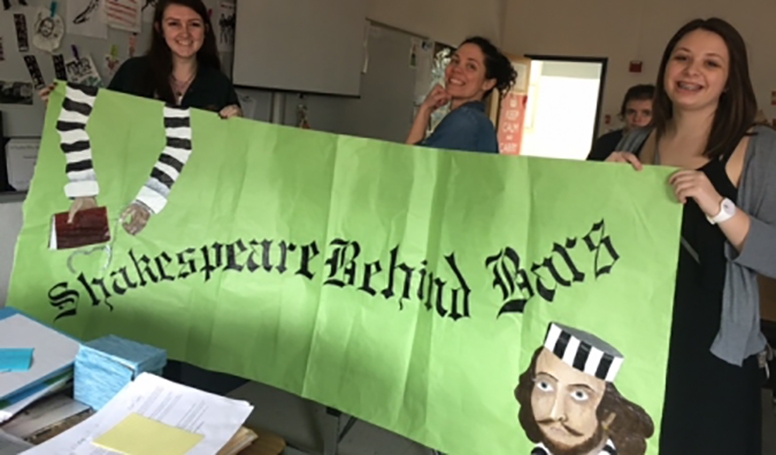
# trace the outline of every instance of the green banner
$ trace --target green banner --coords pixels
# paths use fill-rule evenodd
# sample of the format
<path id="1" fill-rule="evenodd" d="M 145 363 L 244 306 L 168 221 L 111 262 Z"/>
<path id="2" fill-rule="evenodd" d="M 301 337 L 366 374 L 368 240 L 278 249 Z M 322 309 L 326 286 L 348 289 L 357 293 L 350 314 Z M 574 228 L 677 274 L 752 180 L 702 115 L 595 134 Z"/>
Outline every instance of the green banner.
<path id="1" fill-rule="evenodd" d="M 37 167 L 25 205 L 8 303 L 83 340 L 111 333 L 165 348 L 172 358 L 269 384 L 330 406 L 449 454 L 528 454 L 537 447 L 547 453 L 657 454 L 682 209 L 666 186 L 671 169 L 650 167 L 638 173 L 629 166 L 434 150 L 235 119 L 223 120 L 211 112 L 167 108 L 155 101 L 60 84 L 50 99 Z M 72 203 L 80 207 L 71 223 L 67 220 Z"/>

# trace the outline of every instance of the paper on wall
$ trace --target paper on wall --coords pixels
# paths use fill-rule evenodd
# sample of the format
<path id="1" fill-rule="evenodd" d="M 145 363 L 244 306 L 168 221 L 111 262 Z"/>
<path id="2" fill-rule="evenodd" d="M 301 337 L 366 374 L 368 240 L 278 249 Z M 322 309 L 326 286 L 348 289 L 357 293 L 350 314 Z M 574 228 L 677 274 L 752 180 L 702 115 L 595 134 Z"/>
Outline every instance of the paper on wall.
<path id="1" fill-rule="evenodd" d="M 142 14 L 142 6 L 139 0 L 103 0 L 102 16 L 106 24 L 113 28 L 138 33 L 141 31 Z"/>
<path id="2" fill-rule="evenodd" d="M 216 38 L 219 52 L 232 52 L 234 48 L 235 22 L 235 3 L 231 0 L 222 0 L 219 4 L 219 9 L 218 16 L 212 19 L 218 33 Z"/>
<path id="3" fill-rule="evenodd" d="M 32 178 L 40 146 L 40 139 L 14 138 L 9 140 L 6 146 L 6 154 L 8 178 L 9 183 L 16 191 L 25 191 L 29 189 L 29 185 Z"/>
<path id="4" fill-rule="evenodd" d="M 100 10 L 101 0 L 68 0 L 66 6 L 65 18 L 67 33 L 74 35 L 84 36 L 101 39 L 107 39 L 107 25 L 100 20 Z"/>
<path id="5" fill-rule="evenodd" d="M 89 54 L 85 56 L 82 56 L 78 59 L 72 58 L 66 61 L 66 67 L 68 82 L 92 86 L 101 86 L 102 82 L 93 60 Z"/>
<path id="6" fill-rule="evenodd" d="M 51 10 L 44 8 L 39 8 L 36 14 L 34 23 L 32 41 L 35 46 L 40 49 L 51 53 L 59 48 L 60 44 L 65 32 L 65 26 L 62 17 L 57 14 L 51 14 Z"/>

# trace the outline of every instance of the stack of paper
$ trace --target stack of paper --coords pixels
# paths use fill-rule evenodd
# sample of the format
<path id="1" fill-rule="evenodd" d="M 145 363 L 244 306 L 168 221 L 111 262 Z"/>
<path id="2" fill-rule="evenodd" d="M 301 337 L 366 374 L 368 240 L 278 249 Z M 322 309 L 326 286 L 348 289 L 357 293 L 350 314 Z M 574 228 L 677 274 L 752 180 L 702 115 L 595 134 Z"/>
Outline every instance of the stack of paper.
<path id="1" fill-rule="evenodd" d="M 248 403 L 211 394 L 165 380 L 149 373 L 143 373 L 133 382 L 128 385 L 95 415 L 60 435 L 26 452 L 25 455 L 44 455 L 58 453 L 76 455 L 112 455 L 116 453 L 144 455 L 211 455 L 217 453 L 232 440 L 254 408 Z"/>
<path id="2" fill-rule="evenodd" d="M 17 353 L 11 358 L 14 366 L 13 371 L 0 372 L 0 423 L 4 422 L 36 400 L 66 386 L 72 381 L 74 361 L 80 346 L 79 342 L 29 318 L 10 308 L 0 309 L 0 349 Z M 20 357 L 21 349 L 27 354 L 32 353 L 31 360 Z M 21 364 L 26 362 L 28 368 L 21 368 Z"/>

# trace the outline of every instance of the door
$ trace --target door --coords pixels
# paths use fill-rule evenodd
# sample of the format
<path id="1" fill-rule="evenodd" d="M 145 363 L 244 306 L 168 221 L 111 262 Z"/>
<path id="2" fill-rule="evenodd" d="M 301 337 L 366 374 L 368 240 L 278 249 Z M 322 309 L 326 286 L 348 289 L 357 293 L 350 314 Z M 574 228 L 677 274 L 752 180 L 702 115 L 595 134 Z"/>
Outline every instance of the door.
<path id="1" fill-rule="evenodd" d="M 491 104 L 491 116 L 496 122 L 501 153 L 556 158 L 585 160 L 595 138 L 601 106 L 606 60 L 598 58 L 577 58 L 532 56 L 520 59 L 512 58 L 513 64 L 518 71 L 518 80 L 514 89 L 503 98 L 496 109 L 496 103 Z"/>

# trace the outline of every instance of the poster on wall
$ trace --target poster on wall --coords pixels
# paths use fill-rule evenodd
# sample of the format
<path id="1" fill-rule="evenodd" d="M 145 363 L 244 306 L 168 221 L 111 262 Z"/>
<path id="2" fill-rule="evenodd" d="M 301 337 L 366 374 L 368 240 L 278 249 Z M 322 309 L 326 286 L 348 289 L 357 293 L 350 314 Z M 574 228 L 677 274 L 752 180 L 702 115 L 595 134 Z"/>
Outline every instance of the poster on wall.
<path id="1" fill-rule="evenodd" d="M 33 105 L 33 95 L 34 91 L 32 83 L 21 81 L 6 81 L 0 80 L 0 104 L 12 104 Z"/>
<path id="2" fill-rule="evenodd" d="M 107 39 L 108 33 L 108 28 L 105 22 L 101 20 L 101 14 L 100 7 L 102 0 L 67 0 L 65 7 L 65 17 L 66 29 L 68 34 L 101 39 Z"/>
<path id="3" fill-rule="evenodd" d="M 234 48 L 235 26 L 236 22 L 235 13 L 235 4 L 233 0 L 220 0 L 217 16 L 211 19 L 216 30 L 216 34 L 217 44 L 219 52 L 233 52 Z"/>
<path id="4" fill-rule="evenodd" d="M 142 5 L 140 0 L 102 0 L 102 15 L 104 22 L 113 28 L 140 34 L 142 19 Z"/>
<path id="5" fill-rule="evenodd" d="M 499 146 L 499 152 L 502 154 L 519 154 L 523 135 L 523 130 L 527 101 L 527 95 L 523 93 L 518 93 L 513 91 L 508 93 L 501 99 L 497 134 Z"/>
<path id="6" fill-rule="evenodd" d="M 268 384 L 334 408 L 445 453 L 503 455 L 554 452 L 554 447 L 597 447 L 625 455 L 654 455 L 658 453 L 682 208 L 664 187 L 672 169 L 650 166 L 638 173 L 628 166 L 436 150 L 239 119 L 223 120 L 212 112 L 166 106 L 161 102 L 89 87 L 61 84 L 52 93 L 11 277 L 7 304 L 84 341 L 110 333 L 166 349 L 170 358 Z M 53 219 L 88 202 L 99 211 L 99 231 L 85 229 L 98 215 L 77 210 L 66 243 L 49 250 Z M 616 198 L 588 204 L 603 192 L 629 195 L 629 205 Z M 572 417 L 573 432 L 557 430 Z"/>

